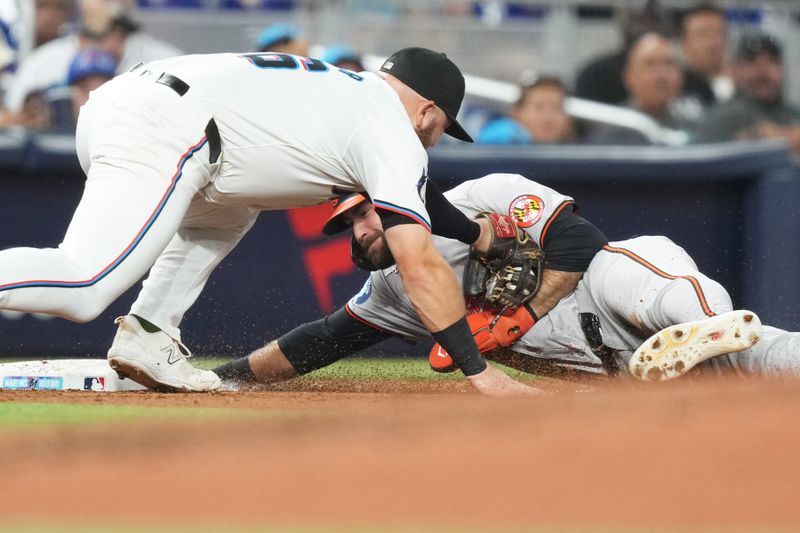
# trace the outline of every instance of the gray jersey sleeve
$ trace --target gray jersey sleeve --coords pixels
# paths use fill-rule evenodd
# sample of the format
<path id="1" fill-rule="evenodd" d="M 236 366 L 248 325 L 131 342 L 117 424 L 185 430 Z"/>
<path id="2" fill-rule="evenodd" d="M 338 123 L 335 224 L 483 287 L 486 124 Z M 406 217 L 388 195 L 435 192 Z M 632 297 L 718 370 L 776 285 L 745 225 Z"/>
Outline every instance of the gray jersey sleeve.
<path id="1" fill-rule="evenodd" d="M 513 217 L 518 227 L 525 231 L 540 245 L 551 221 L 564 209 L 573 209 L 574 202 L 572 198 L 518 174 L 498 174 L 489 175 L 478 179 L 465 182 L 445 193 L 446 197 L 458 208 L 471 217 L 482 211 L 488 211 L 506 214 Z"/>
<path id="2" fill-rule="evenodd" d="M 429 336 L 428 332 L 418 317 L 410 301 L 405 294 L 400 276 L 395 266 L 384 270 L 372 272 L 359 293 L 350 299 L 346 307 L 351 316 L 373 327 L 399 336 L 409 340 L 415 340 Z"/>
<path id="3" fill-rule="evenodd" d="M 411 302 L 406 295 L 397 267 L 393 266 L 384 270 L 373 272 L 366 281 L 360 292 L 350 299 L 347 305 L 348 312 L 356 318 L 374 327 L 411 340 L 430 337 L 429 333 L 418 317 Z M 468 251 L 468 246 L 455 240 L 434 236 L 433 241 L 437 249 L 454 270 L 457 280 L 461 281 Z"/>

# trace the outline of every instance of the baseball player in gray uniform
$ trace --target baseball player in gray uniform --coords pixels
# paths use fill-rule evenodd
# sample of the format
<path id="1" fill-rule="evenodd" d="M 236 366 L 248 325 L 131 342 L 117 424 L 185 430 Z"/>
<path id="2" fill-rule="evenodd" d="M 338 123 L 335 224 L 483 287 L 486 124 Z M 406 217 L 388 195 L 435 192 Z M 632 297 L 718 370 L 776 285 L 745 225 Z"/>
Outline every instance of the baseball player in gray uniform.
<path id="1" fill-rule="evenodd" d="M 510 347 L 488 356 L 521 369 L 556 374 L 573 371 L 611 376 L 632 374 L 641 379 L 658 380 L 679 376 L 697 365 L 732 369 L 744 373 L 774 374 L 784 372 L 800 374 L 800 334 L 760 325 L 755 313 L 734 310 L 725 288 L 699 272 L 695 263 L 684 250 L 664 236 L 645 236 L 606 244 L 593 241 L 598 250 L 573 292 L 565 296 L 548 312 L 531 319 L 525 306 L 498 321 L 493 327 L 504 330 L 488 342 L 478 342 L 484 349 Z M 396 266 L 373 272 L 362 288 L 344 307 L 324 319 L 303 325 L 247 356 L 214 369 L 224 379 L 267 382 L 286 379 L 318 369 L 392 335 L 414 341 L 428 336 L 400 283 Z M 520 175 L 494 174 L 459 185 L 444 195 L 468 216 L 484 210 L 507 211 L 546 252 L 561 236 L 556 233 L 559 215 L 572 206 L 572 199 Z M 351 225 L 359 242 L 370 243 L 380 231 L 380 222 L 369 203 L 362 199 L 342 203 L 344 209 L 336 210 L 325 228 L 338 230 Z M 468 246 L 449 239 L 434 238 L 437 248 L 460 276 L 467 260 Z M 454 362 L 436 345 L 428 357 L 433 369 L 451 370 Z M 474 312 L 494 316 L 498 312 L 477 307 Z M 374 251 L 369 257 L 377 262 L 381 255 Z"/>
<path id="2" fill-rule="evenodd" d="M 196 369 L 184 359 L 188 352 L 179 341 L 179 319 L 200 293 L 211 272 L 254 223 L 260 211 L 318 204 L 346 191 L 366 191 L 382 217 L 386 241 L 403 273 L 403 285 L 426 327 L 455 355 L 474 387 L 488 393 L 529 393 L 533 390 L 486 365 L 471 337 L 459 288 L 451 270 L 431 244 L 431 223 L 442 232 L 488 248 L 496 244 L 487 221 L 432 219 L 427 210 L 427 148 L 435 144 L 444 131 L 467 142 L 472 140 L 455 119 L 464 96 L 464 80 L 458 68 L 443 54 L 420 48 L 407 48 L 392 55 L 377 73 L 355 73 L 304 57 L 272 53 L 191 55 L 140 65 L 95 90 L 80 114 L 76 137 L 78 157 L 87 175 L 84 194 L 60 246 L 50 249 L 16 248 L 0 252 L 0 308 L 50 314 L 78 321 L 90 321 L 153 267 L 131 314 L 118 319 L 119 330 L 107 357 L 114 370 L 146 386 L 199 391 L 217 389 L 220 380 L 212 372 Z"/>

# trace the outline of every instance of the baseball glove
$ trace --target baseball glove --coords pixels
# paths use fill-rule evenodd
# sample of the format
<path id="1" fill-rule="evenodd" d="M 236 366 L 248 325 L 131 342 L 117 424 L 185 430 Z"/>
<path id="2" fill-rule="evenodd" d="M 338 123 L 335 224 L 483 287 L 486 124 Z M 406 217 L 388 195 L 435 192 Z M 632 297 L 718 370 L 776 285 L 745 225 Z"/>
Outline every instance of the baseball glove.
<path id="1" fill-rule="evenodd" d="M 540 285 L 544 256 L 543 252 L 533 240 L 526 238 L 506 257 L 487 264 L 491 274 L 486 283 L 485 298 L 492 305 L 515 309 L 527 302 L 535 295 Z"/>
<path id="2" fill-rule="evenodd" d="M 518 229 L 513 218 L 503 214 L 483 211 L 474 216 L 476 220 L 482 218 L 488 221 L 492 230 L 491 234 L 491 240 L 488 249 L 483 255 L 484 259 L 488 261 L 491 260 L 502 259 L 511 253 L 517 246 L 519 239 L 523 238 L 527 238 L 527 234 Z"/>
<path id="3" fill-rule="evenodd" d="M 469 253 L 463 274 L 463 293 L 467 296 L 479 299 L 483 299 L 486 289 L 487 283 L 492 274 L 487 265 L 488 261 L 474 248 L 470 247 Z"/>
<path id="4" fill-rule="evenodd" d="M 487 253 L 482 254 L 471 248 L 465 267 L 463 278 L 463 286 L 465 294 L 472 297 L 481 297 L 491 304 L 500 307 L 515 309 L 531 299 L 539 288 L 541 271 L 543 267 L 543 252 L 527 233 L 518 229 L 510 217 L 493 213 L 481 212 L 476 218 L 483 217 L 489 220 L 494 230 L 492 242 Z"/>

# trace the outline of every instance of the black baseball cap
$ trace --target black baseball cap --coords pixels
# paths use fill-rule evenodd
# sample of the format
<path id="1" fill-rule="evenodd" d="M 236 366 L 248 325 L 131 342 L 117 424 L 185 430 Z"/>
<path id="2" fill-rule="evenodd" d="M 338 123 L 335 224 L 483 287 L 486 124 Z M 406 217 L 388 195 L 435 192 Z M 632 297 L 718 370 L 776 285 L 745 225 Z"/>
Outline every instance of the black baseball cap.
<path id="1" fill-rule="evenodd" d="M 737 59 L 749 61 L 763 53 L 767 54 L 777 61 L 781 61 L 782 55 L 782 48 L 776 39 L 771 35 L 764 33 L 751 33 L 743 36 L 739 41 L 736 55 Z"/>
<path id="2" fill-rule="evenodd" d="M 468 142 L 474 142 L 471 137 L 458 122 L 456 118 L 465 94 L 465 80 L 459 69 L 445 54 L 420 47 L 410 47 L 398 51 L 393 54 L 383 63 L 380 70 L 392 75 L 425 98 L 433 101 L 447 115 L 451 122 L 445 132 L 453 137 Z"/>

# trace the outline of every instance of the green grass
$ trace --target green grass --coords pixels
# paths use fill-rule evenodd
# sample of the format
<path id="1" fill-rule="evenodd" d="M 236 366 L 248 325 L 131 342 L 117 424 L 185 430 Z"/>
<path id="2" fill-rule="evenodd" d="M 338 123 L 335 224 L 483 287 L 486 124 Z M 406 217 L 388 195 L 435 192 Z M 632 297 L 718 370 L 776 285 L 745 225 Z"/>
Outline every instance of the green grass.
<path id="1" fill-rule="evenodd" d="M 309 374 L 312 378 L 337 379 L 389 379 L 412 380 L 445 380 L 460 379 L 464 376 L 459 372 L 444 374 L 433 372 L 430 368 L 426 359 L 404 359 L 348 358 Z"/>
<path id="2" fill-rule="evenodd" d="M 203 419 L 228 419 L 236 417 L 251 416 L 256 412 L 245 409 L 211 408 L 198 409 L 190 407 L 152 407 L 128 405 L 107 405 L 41 403 L 31 402 L 0 402 L 0 431 L 17 429 L 21 427 L 29 428 L 39 426 L 64 427 L 79 424 L 98 424 L 125 423 L 138 420 Z"/>
<path id="3" fill-rule="evenodd" d="M 339 361 L 329 366 L 310 373 L 306 377 L 316 379 L 364 379 L 433 380 L 458 380 L 463 379 L 463 375 L 460 371 L 447 374 L 434 372 L 430 368 L 426 358 L 365 358 L 351 357 Z M 211 369 L 230 360 L 229 358 L 199 358 L 191 360 L 195 366 L 206 369 Z M 522 377 L 529 379 L 534 376 L 492 362 L 511 376 Z"/>

